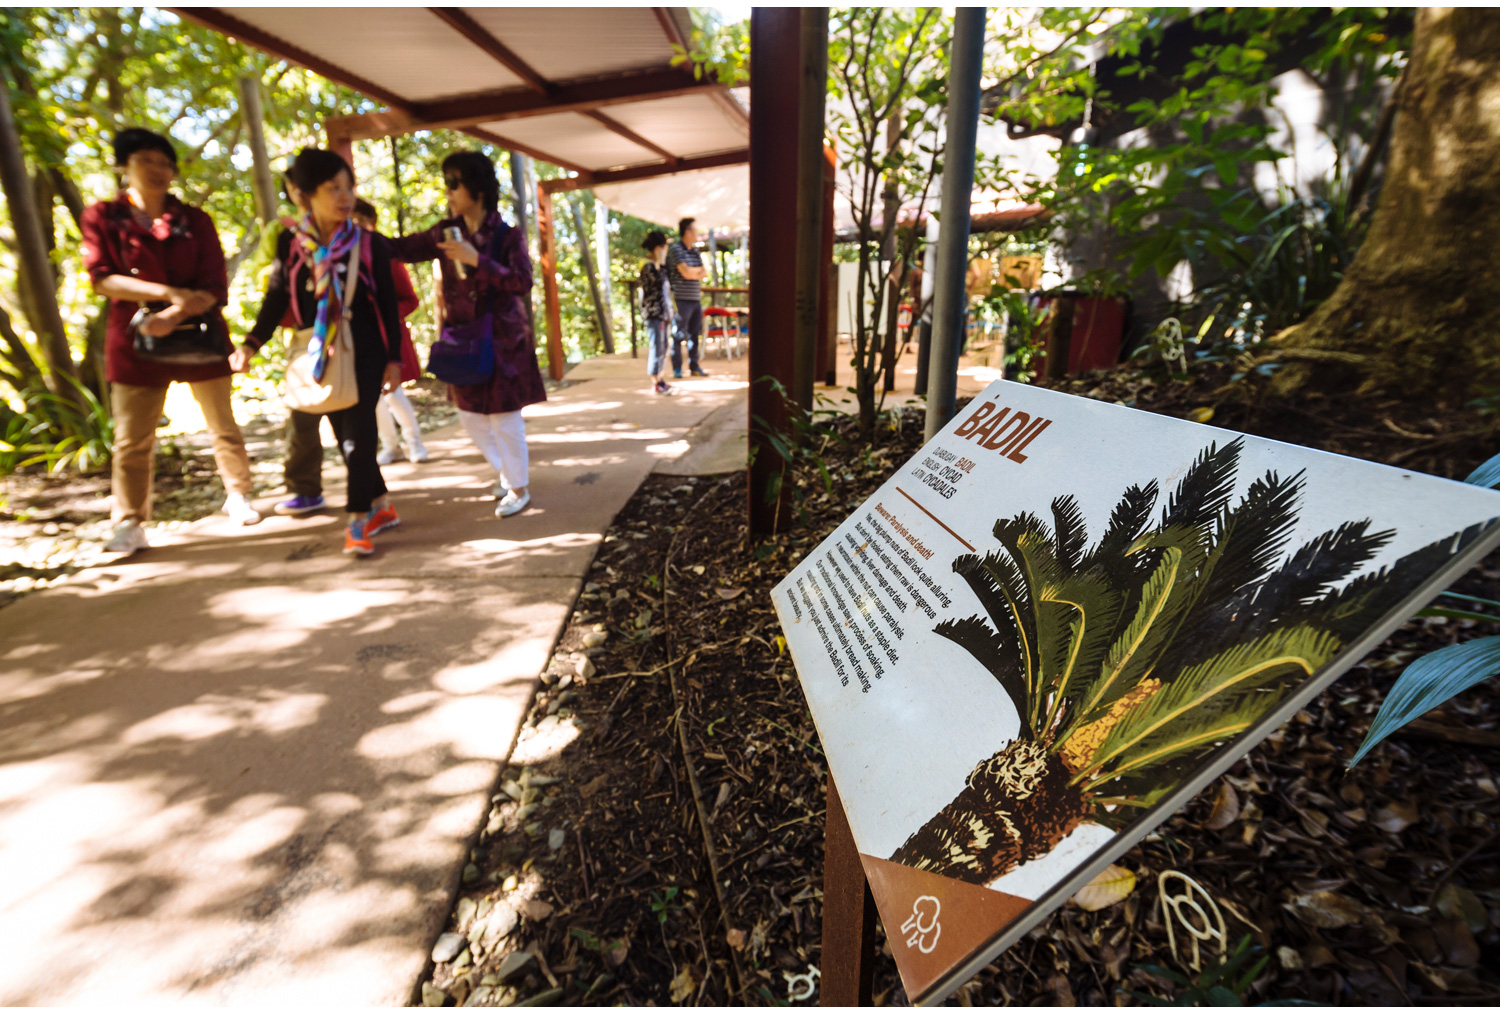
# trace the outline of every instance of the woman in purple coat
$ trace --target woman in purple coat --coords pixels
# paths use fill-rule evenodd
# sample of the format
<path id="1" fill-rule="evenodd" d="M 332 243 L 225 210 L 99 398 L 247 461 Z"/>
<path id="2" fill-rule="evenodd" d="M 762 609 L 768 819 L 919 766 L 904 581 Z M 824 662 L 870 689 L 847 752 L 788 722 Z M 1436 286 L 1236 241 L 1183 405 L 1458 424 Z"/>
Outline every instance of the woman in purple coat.
<path id="1" fill-rule="evenodd" d="M 496 367 L 489 381 L 473 385 L 449 385 L 449 394 L 469 435 L 499 476 L 494 487 L 497 517 L 513 516 L 529 505 L 529 461 L 522 407 L 547 399 L 538 364 L 527 309 L 533 274 L 525 235 L 504 222 L 498 211 L 499 187 L 492 162 L 478 151 L 449 154 L 442 165 L 451 217 L 424 231 L 391 240 L 392 257 L 408 263 L 439 259 L 447 325 L 468 324 L 487 312 L 492 314 Z M 459 239 L 450 239 L 452 229 L 457 229 Z"/>

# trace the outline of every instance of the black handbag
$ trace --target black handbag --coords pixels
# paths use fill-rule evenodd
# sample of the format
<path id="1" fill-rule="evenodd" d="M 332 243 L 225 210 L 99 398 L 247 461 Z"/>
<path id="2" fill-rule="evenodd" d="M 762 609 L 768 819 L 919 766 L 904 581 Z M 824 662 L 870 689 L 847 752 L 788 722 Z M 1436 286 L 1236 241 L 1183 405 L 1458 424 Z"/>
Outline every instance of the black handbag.
<path id="1" fill-rule="evenodd" d="M 142 307 L 131 321 L 135 352 L 138 357 L 151 362 L 181 365 L 211 364 L 223 361 L 230 352 L 225 336 L 216 334 L 215 321 L 207 314 L 190 319 L 166 335 L 154 336 L 143 330 L 142 324 L 154 311 L 148 307 Z"/>

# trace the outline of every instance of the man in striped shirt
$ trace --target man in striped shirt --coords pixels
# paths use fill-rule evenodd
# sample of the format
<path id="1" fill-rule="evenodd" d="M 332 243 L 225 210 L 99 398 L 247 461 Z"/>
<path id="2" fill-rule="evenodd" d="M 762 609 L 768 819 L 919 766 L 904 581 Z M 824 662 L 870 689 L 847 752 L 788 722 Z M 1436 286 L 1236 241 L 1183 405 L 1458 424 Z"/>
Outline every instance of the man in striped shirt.
<path id="1" fill-rule="evenodd" d="M 694 249 L 698 238 L 694 218 L 686 217 L 679 221 L 680 240 L 671 247 L 667 256 L 667 271 L 673 295 L 678 308 L 672 342 L 671 355 L 674 377 L 682 378 L 682 342 L 687 342 L 689 369 L 693 376 L 708 376 L 699 364 L 699 352 L 703 330 L 701 295 L 701 280 L 708 274 L 700 256 Z"/>

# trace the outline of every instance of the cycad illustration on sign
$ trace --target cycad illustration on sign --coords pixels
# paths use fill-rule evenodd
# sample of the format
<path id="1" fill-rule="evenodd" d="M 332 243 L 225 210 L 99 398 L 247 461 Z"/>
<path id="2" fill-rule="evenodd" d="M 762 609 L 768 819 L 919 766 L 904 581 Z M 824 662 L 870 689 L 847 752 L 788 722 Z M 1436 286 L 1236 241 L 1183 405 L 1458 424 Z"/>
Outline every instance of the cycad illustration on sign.
<path id="1" fill-rule="evenodd" d="M 891 861 L 981 885 L 1053 850 L 1076 826 L 1091 821 L 1120 831 L 1169 793 L 1210 753 L 1256 723 L 1363 631 L 1391 610 L 1440 564 L 1480 535 L 1481 525 L 1423 547 L 1386 568 L 1351 579 L 1395 534 L 1370 531 L 1370 521 L 1347 521 L 1287 554 L 1304 478 L 1267 473 L 1231 504 L 1243 441 L 1204 450 L 1170 496 L 1155 527 L 1148 527 L 1159 496 L 1155 481 L 1125 490 L 1099 542 L 1090 549 L 1084 518 L 1071 495 L 1052 501 L 1053 526 L 1028 513 L 996 522 L 994 553 L 961 555 L 953 564 L 988 614 L 941 622 L 934 630 L 964 648 L 995 677 L 1020 714 L 1019 735 L 972 770 L 959 794 L 904 842 Z"/>

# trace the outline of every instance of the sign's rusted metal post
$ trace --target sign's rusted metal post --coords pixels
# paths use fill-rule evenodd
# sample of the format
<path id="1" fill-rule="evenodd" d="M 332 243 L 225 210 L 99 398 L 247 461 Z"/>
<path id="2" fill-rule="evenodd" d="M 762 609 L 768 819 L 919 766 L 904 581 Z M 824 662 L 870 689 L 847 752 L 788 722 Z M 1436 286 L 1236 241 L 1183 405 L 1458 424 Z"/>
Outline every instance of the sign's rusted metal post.
<path id="1" fill-rule="evenodd" d="M 929 440 L 948 423 L 955 411 L 957 372 L 967 298 L 966 287 L 967 249 L 979 107 L 986 8 L 958 8 L 955 14 L 945 133 L 945 152 L 941 196 L 941 229 L 938 241 L 925 434 Z"/>
<path id="2" fill-rule="evenodd" d="M 548 334 L 547 341 L 549 375 L 555 380 L 561 380 L 566 366 L 562 345 L 560 302 L 556 273 L 557 265 L 555 234 L 555 218 L 552 195 L 542 181 L 537 188 L 538 258 L 543 281 Z"/>
<path id="3" fill-rule="evenodd" d="M 751 17 L 750 230 L 752 237 L 749 302 L 753 338 L 749 345 L 749 406 L 750 460 L 747 490 L 748 523 L 752 533 L 775 532 L 788 514 L 786 497 L 768 500 L 766 495 L 783 464 L 770 439 L 772 432 L 784 433 L 788 427 L 786 404 L 773 382 L 790 395 L 794 392 L 797 274 L 797 174 L 786 170 L 797 163 L 801 56 L 801 14 L 797 8 L 754 8 Z"/>
<path id="4" fill-rule="evenodd" d="M 825 849 L 820 990 L 820 1004 L 824 1006 L 870 1006 L 872 1002 L 875 906 L 856 845 L 832 777 L 828 781 L 825 821 Z"/>

